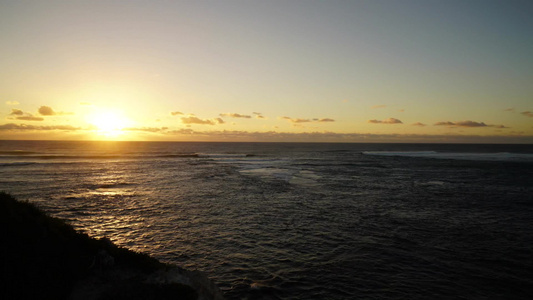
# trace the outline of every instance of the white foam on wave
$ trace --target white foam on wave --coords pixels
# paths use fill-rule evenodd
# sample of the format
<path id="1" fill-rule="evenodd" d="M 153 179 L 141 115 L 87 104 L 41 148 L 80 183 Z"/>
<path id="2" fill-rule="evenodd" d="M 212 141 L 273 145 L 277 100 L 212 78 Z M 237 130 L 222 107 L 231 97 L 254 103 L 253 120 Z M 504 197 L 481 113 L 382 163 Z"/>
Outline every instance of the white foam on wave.
<path id="1" fill-rule="evenodd" d="M 227 159 L 244 158 L 248 156 L 247 154 L 237 153 L 197 153 L 198 157 L 206 158 L 219 159 Z"/>
<path id="2" fill-rule="evenodd" d="M 239 171 L 241 174 L 248 175 L 259 176 L 259 177 L 268 179 L 269 178 L 274 178 L 289 182 L 293 176 L 294 172 L 288 169 L 277 168 L 273 167 L 265 167 L 263 168 L 255 168 L 243 169 Z"/>
<path id="3" fill-rule="evenodd" d="M 521 153 L 510 153 L 506 152 L 494 153 L 450 153 L 431 151 L 399 151 L 395 152 L 391 151 L 366 151 L 361 153 L 365 155 L 382 156 L 414 157 L 444 159 L 469 160 L 480 161 L 524 161 L 533 162 L 533 154 Z"/>
<path id="4" fill-rule="evenodd" d="M 271 167 L 267 167 L 263 168 L 253 168 L 243 169 L 239 171 L 241 174 L 251 176 L 256 176 L 266 180 L 281 180 L 287 182 L 291 184 L 309 186 L 316 185 L 318 179 L 322 177 L 318 175 L 311 171 L 305 170 L 290 169 Z"/>

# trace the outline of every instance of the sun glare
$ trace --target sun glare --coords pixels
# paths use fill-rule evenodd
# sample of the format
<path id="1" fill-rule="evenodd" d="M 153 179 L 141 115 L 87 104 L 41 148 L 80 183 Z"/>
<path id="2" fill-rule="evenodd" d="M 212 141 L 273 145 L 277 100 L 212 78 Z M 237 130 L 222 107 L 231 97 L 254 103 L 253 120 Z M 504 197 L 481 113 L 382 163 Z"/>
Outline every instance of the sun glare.
<path id="1" fill-rule="evenodd" d="M 88 117 L 88 122 L 95 127 L 97 135 L 102 135 L 108 137 L 115 137 L 124 134 L 123 129 L 129 125 L 130 121 L 120 113 L 113 111 L 102 111 L 104 112 L 94 113 Z"/>

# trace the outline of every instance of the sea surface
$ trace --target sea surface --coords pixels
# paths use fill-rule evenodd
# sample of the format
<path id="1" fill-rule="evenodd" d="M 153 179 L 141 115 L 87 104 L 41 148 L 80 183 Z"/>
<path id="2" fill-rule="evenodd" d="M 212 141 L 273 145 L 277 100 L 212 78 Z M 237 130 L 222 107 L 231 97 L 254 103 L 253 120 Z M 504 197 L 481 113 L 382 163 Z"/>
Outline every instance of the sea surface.
<path id="1" fill-rule="evenodd" d="M 533 299 L 533 145 L 365 144 L 103 142 L 0 141 L 0 189 L 36 204 L 52 215 L 67 220 L 78 230 L 97 238 L 106 237 L 123 247 L 147 253 L 163 261 L 204 272 L 217 283 L 227 299 Z"/>

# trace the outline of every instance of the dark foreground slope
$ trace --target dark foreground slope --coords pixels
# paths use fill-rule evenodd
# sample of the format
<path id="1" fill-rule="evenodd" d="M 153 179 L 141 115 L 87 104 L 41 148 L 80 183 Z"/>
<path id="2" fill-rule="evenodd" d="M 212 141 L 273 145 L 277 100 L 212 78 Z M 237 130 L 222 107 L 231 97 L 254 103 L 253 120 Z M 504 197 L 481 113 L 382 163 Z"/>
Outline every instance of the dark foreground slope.
<path id="1" fill-rule="evenodd" d="M 0 235 L 1 259 L 0 298 L 5 299 L 186 299 L 222 299 L 218 290 L 203 274 L 164 264 L 149 256 L 118 247 L 104 239 L 96 240 L 77 232 L 69 225 L 58 219 L 47 216 L 32 204 L 18 201 L 8 194 L 0 193 Z"/>

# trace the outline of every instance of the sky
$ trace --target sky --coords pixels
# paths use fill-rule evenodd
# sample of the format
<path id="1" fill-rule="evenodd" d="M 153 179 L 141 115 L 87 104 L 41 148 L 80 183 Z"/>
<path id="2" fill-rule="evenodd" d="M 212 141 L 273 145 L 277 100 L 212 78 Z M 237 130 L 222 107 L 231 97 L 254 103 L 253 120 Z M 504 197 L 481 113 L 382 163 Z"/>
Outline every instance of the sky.
<path id="1" fill-rule="evenodd" d="M 533 1 L 454 0 L 286 1 L 45 1 L 3 0 L 0 6 L 0 139 L 190 141 L 323 142 L 404 142 L 533 143 Z"/>

